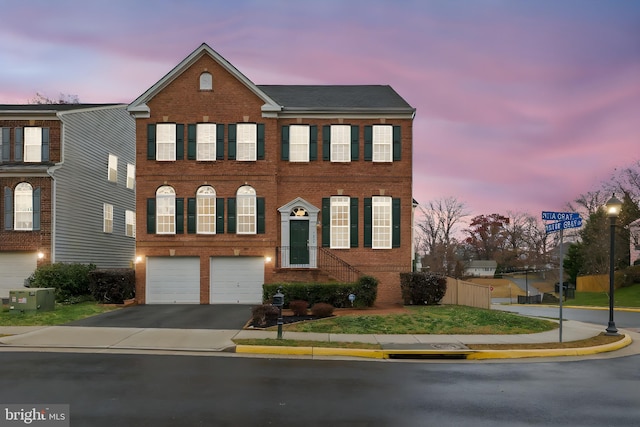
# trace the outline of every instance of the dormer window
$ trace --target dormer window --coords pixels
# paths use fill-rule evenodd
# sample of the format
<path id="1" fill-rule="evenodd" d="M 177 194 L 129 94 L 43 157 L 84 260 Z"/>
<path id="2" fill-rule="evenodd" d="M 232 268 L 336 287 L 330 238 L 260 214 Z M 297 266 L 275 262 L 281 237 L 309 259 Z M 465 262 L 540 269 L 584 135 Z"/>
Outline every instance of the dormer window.
<path id="1" fill-rule="evenodd" d="M 207 72 L 203 72 L 200 76 L 200 90 L 209 91 L 213 90 L 212 85 L 212 76 L 211 74 Z"/>

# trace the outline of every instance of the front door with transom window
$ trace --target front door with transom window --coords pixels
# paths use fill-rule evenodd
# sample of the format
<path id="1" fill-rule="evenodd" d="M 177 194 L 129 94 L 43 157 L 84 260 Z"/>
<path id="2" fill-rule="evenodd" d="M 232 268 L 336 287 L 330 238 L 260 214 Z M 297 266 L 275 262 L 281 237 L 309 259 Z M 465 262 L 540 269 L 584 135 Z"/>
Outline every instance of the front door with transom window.
<path id="1" fill-rule="evenodd" d="M 309 236 L 309 222 L 307 218 L 303 220 L 292 220 L 289 222 L 290 226 L 290 264 L 295 265 L 305 265 L 309 264 L 309 246 L 308 242 Z"/>

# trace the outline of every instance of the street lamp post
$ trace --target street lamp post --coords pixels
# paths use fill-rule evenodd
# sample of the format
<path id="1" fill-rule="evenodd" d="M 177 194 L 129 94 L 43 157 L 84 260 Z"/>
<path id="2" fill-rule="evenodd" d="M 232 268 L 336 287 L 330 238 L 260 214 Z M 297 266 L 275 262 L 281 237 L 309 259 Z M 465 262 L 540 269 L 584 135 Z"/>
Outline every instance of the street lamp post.
<path id="1" fill-rule="evenodd" d="M 607 201 L 606 206 L 607 214 L 610 220 L 610 249 L 609 294 L 609 319 L 608 326 L 606 329 L 606 335 L 618 335 L 618 331 L 615 325 L 614 318 L 614 276 L 615 254 L 615 237 L 616 221 L 622 206 L 622 202 L 615 197 L 614 193 L 611 198 Z"/>

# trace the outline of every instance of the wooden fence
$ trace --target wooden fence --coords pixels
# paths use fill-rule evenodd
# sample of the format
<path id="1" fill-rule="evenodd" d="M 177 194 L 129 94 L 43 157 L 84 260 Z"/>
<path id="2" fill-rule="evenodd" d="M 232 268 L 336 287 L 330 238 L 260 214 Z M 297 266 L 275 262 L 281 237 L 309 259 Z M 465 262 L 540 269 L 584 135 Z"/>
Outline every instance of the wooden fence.
<path id="1" fill-rule="evenodd" d="M 443 304 L 460 305 L 490 309 L 491 301 L 491 295 L 490 286 L 458 280 L 447 276 L 447 290 L 445 295 L 441 302 Z"/>
<path id="2" fill-rule="evenodd" d="M 576 284 L 576 290 L 580 292 L 609 292 L 609 276 L 606 274 L 602 275 L 577 276 Z"/>

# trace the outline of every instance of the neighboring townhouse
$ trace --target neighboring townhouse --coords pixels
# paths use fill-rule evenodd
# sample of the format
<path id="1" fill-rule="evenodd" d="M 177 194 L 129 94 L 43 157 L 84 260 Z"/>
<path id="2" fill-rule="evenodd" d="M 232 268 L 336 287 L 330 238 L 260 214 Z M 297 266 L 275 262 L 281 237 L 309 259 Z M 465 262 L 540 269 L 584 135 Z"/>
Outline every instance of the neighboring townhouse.
<path id="1" fill-rule="evenodd" d="M 131 267 L 135 253 L 135 123 L 124 105 L 108 104 L 57 104 L 53 105 L 30 104 L 26 105 L 0 105 L 0 191 L 0 297 L 7 298 L 10 289 L 20 288 L 38 265 L 56 262 L 93 263 L 102 268 Z"/>
<path id="2" fill-rule="evenodd" d="M 399 273 L 412 270 L 412 126 L 415 110 L 388 85 L 339 86 L 256 85 L 205 43 L 128 106 L 136 119 L 137 173 L 137 238 L 136 297 L 139 303 L 261 303 L 263 283 L 300 281 L 355 280 L 361 273 L 379 278 L 378 302 L 400 302 Z"/>

